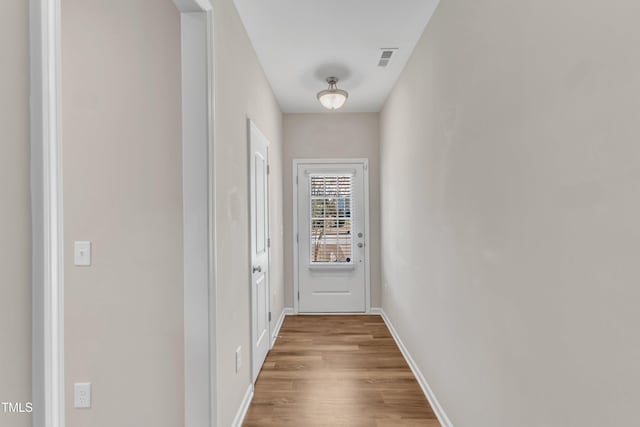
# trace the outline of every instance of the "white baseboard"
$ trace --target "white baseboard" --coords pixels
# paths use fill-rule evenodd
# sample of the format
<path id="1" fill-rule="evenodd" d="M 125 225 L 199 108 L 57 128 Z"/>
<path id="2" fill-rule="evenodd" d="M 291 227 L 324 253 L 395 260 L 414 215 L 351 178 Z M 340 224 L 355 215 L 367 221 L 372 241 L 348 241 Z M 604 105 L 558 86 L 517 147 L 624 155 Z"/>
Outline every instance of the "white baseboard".
<path id="1" fill-rule="evenodd" d="M 240 406 L 232 423 L 232 427 L 241 427 L 243 421 L 249 408 L 251 402 L 254 394 L 254 385 L 250 383 L 242 402 Z"/>
<path id="2" fill-rule="evenodd" d="M 284 307 L 282 312 L 276 324 L 272 334 L 271 341 L 271 348 L 273 348 L 286 315 L 294 314 L 294 309 L 292 308 L 288 308 Z"/>
<path id="3" fill-rule="evenodd" d="M 250 384 L 245 395 L 231 426 L 234 427 L 240 427 L 249 408 L 254 394 L 254 385 Z M 283 322 L 286 315 L 294 313 L 292 308 L 284 308 L 277 322 L 272 335 L 271 348 L 274 345 L 278 335 Z"/>
<path id="4" fill-rule="evenodd" d="M 414 375 L 438 419 L 442 427 L 453 427 L 453 425 L 440 404 L 434 394 L 420 370 L 406 348 L 396 330 L 382 308 L 372 308 L 370 312 L 380 314 L 383 319 Z"/>

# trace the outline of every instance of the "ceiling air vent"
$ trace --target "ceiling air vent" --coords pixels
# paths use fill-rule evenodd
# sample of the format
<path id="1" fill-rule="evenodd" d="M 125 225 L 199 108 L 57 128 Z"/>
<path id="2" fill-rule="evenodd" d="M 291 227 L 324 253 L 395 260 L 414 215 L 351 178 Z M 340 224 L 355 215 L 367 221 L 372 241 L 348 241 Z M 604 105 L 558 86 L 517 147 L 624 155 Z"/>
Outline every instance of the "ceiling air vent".
<path id="1" fill-rule="evenodd" d="M 397 52 L 398 48 L 382 48 L 381 51 L 381 55 L 379 59 L 378 66 L 382 67 L 386 67 L 389 63 L 394 54 Z"/>

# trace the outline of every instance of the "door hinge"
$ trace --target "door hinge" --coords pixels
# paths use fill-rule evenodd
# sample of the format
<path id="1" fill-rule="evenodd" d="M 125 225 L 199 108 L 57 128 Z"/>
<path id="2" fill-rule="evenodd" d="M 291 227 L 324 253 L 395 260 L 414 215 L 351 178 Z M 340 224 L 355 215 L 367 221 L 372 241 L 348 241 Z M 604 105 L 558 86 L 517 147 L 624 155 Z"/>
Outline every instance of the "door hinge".
<path id="1" fill-rule="evenodd" d="M 298 290 L 297 296 L 298 302 L 300 298 L 300 294 Z"/>
<path id="2" fill-rule="evenodd" d="M 267 247 L 270 248 L 271 244 L 271 238 L 269 238 L 271 237 L 267 238 Z"/>
<path id="3" fill-rule="evenodd" d="M 272 318 L 271 312 L 268 313 L 268 318 L 269 322 L 271 322 L 271 318 Z"/>
<path id="4" fill-rule="evenodd" d="M 267 168 L 267 174 L 270 174 L 270 166 L 268 163 Z"/>
<path id="5" fill-rule="evenodd" d="M 296 233 L 296 243 L 299 243 L 299 235 L 300 234 Z"/>
<path id="6" fill-rule="evenodd" d="M 298 176 L 296 176 L 296 184 L 298 184 Z"/>

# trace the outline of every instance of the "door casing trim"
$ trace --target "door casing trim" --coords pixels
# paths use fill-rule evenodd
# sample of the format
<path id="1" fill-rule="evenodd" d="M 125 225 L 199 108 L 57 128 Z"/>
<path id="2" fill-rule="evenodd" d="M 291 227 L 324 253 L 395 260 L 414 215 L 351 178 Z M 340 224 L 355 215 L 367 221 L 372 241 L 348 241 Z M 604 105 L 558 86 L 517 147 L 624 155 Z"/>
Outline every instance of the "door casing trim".
<path id="1" fill-rule="evenodd" d="M 212 4 L 206 0 L 173 0 L 180 14 L 182 95 L 182 156 L 183 206 L 184 324 L 184 383 L 185 427 L 211 427 L 217 425 L 216 334 L 216 258 L 215 237 L 216 233 L 214 155 L 214 41 L 213 37 L 214 13 Z"/>
<path id="2" fill-rule="evenodd" d="M 61 106 L 61 9 L 60 0 L 31 0 L 29 4 L 30 10 L 30 110 L 32 247 L 32 381 L 33 425 L 45 427 L 65 427 L 64 375 L 64 309 L 63 208 Z"/>

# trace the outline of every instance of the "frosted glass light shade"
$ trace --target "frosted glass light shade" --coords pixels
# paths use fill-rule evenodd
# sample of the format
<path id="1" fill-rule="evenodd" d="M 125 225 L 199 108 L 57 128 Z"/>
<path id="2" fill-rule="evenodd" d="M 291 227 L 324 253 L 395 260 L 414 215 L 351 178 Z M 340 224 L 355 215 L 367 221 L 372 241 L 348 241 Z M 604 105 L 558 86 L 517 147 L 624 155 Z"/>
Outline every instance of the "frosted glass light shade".
<path id="1" fill-rule="evenodd" d="M 329 88 L 325 90 L 321 91 L 317 94 L 317 98 L 322 105 L 327 109 L 331 110 L 335 110 L 341 108 L 344 104 L 348 98 L 348 94 L 345 90 L 338 89 L 336 85 L 337 79 L 333 77 L 326 79 L 329 84 Z"/>
<path id="2" fill-rule="evenodd" d="M 342 107 L 346 101 L 348 95 L 339 90 L 339 92 L 322 91 L 326 93 L 318 94 L 318 99 L 323 106 L 328 109 L 333 110 L 338 109 Z"/>

